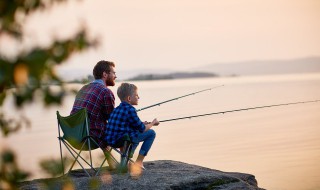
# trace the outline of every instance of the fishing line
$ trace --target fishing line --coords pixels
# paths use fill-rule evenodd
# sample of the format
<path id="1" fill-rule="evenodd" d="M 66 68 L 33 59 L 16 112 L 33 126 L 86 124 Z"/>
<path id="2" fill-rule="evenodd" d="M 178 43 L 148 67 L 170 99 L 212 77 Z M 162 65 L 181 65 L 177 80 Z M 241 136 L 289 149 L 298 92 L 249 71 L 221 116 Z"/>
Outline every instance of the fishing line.
<path id="1" fill-rule="evenodd" d="M 176 100 L 177 100 L 181 98 L 182 98 L 193 95 L 203 92 L 211 90 L 217 88 L 224 86 L 225 85 L 221 85 L 217 86 L 210 88 L 202 90 L 188 94 L 181 96 L 171 99 L 161 102 L 148 106 L 136 110 L 137 112 L 150 108 L 157 106 L 161 106 L 159 105 L 166 103 Z"/>
<path id="2" fill-rule="evenodd" d="M 245 108 L 232 110 L 218 112 L 208 113 L 204 114 L 196 115 L 189 116 L 176 118 L 163 120 L 159 121 L 160 123 L 179 120 L 185 119 L 189 119 L 193 118 L 206 116 L 213 115 L 229 113 L 233 112 L 244 111 L 256 109 L 266 108 L 273 107 L 284 106 L 297 104 L 301 104 L 310 103 L 319 102 L 320 100 L 314 100 L 312 101 L 305 101 L 299 102 L 285 103 L 279 104 L 269 105 L 254 107 Z"/>

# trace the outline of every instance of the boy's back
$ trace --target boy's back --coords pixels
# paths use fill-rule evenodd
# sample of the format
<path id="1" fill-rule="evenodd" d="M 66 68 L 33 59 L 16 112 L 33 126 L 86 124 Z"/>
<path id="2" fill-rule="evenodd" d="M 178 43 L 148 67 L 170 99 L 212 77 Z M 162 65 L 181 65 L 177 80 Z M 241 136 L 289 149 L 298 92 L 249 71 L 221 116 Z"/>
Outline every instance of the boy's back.
<path id="1" fill-rule="evenodd" d="M 139 133 L 143 133 L 145 131 L 145 127 L 144 123 L 140 120 L 137 114 L 136 110 L 133 106 L 126 102 L 122 102 L 119 106 L 115 108 L 113 112 L 112 112 L 108 121 L 106 133 L 106 141 L 111 145 L 115 145 L 118 139 L 122 138 L 125 134 L 129 134 L 130 138 L 135 137 L 137 137 Z"/>

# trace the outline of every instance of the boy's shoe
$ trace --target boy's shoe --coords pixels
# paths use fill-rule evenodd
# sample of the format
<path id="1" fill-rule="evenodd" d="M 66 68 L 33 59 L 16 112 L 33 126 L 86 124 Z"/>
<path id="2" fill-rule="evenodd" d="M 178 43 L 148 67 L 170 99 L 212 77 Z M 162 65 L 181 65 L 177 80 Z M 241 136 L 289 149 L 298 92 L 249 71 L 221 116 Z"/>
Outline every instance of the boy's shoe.
<path id="1" fill-rule="evenodd" d="M 130 163 L 129 165 L 130 171 L 129 169 L 130 173 L 130 177 L 134 179 L 138 179 L 142 174 L 143 173 L 142 170 L 143 170 L 142 167 L 145 168 L 142 166 L 141 168 L 141 165 L 134 163 Z"/>
<path id="2" fill-rule="evenodd" d="M 146 168 L 142 165 L 140 165 L 140 166 L 142 170 L 146 170 Z"/>
<path id="3" fill-rule="evenodd" d="M 128 168 L 132 167 L 130 166 L 134 164 L 140 166 L 140 167 L 142 170 L 146 170 L 146 168 L 142 165 L 136 163 L 130 162 L 128 162 Z"/>

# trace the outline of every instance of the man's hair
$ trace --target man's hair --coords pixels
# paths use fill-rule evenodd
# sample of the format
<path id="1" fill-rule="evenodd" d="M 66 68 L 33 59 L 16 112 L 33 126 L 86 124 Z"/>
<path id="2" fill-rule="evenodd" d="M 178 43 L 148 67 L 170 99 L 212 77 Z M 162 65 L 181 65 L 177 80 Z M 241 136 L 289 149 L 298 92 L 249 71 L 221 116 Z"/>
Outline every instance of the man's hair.
<path id="1" fill-rule="evenodd" d="M 103 72 L 110 72 L 111 68 L 111 67 L 115 67 L 115 64 L 114 63 L 109 61 L 102 60 L 98 62 L 93 69 L 93 75 L 95 79 L 101 79 L 103 75 Z"/>
<path id="2" fill-rule="evenodd" d="M 125 101 L 125 99 L 129 96 L 133 95 L 136 89 L 137 91 L 138 87 L 133 84 L 127 83 L 123 83 L 118 87 L 117 92 L 117 94 L 121 101 Z"/>

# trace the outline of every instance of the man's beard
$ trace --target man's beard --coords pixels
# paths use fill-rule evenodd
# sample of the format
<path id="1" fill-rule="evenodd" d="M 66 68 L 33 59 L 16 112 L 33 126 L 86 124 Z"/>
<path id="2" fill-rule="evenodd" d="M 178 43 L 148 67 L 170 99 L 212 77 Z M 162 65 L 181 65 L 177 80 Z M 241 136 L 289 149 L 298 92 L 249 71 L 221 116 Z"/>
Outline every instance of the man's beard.
<path id="1" fill-rule="evenodd" d="M 106 81 L 106 86 L 115 86 L 115 80 L 113 80 L 113 79 L 108 77 Z"/>

